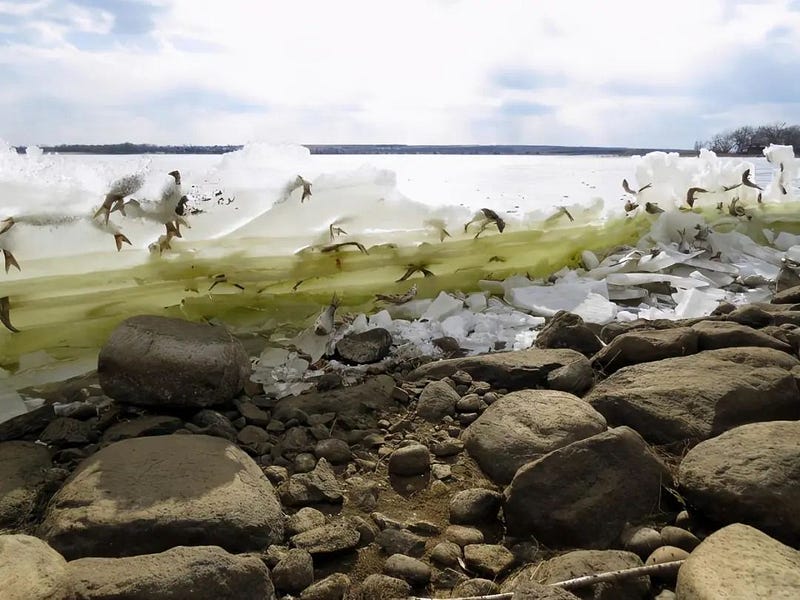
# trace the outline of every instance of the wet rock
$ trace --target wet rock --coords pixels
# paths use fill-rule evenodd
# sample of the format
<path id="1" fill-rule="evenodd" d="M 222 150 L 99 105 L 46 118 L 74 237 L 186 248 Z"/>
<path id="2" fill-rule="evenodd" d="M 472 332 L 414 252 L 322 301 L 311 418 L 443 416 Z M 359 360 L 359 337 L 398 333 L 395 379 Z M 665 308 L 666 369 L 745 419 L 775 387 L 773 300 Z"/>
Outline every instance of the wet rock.
<path id="1" fill-rule="evenodd" d="M 651 553 L 646 559 L 645 564 L 649 565 L 662 564 L 679 560 L 683 560 L 689 556 L 689 553 L 685 550 L 670 545 L 666 545 L 658 548 Z M 674 574 L 668 577 L 674 582 Z M 661 575 L 660 578 L 665 578 L 665 575 Z"/>
<path id="2" fill-rule="evenodd" d="M 661 536 L 665 545 L 678 547 L 688 552 L 690 552 L 700 544 L 700 540 L 695 535 L 688 531 L 679 527 L 669 526 L 664 526 L 661 531 Z"/>
<path id="3" fill-rule="evenodd" d="M 91 424 L 87 422 L 65 417 L 59 417 L 49 423 L 39 437 L 41 441 L 57 447 L 78 446 L 85 445 L 93 441 L 93 434 Z"/>
<path id="4" fill-rule="evenodd" d="M 408 377 L 410 380 L 447 377 L 459 369 L 468 372 L 474 379 L 487 382 L 493 386 L 510 390 L 521 390 L 547 386 L 549 373 L 566 365 L 574 364 L 575 368 L 587 372 L 589 382 L 593 377 L 588 359 L 576 351 L 565 349 L 531 349 L 522 351 L 502 352 L 470 357 L 442 360 L 429 363 L 411 372 Z M 562 390 L 577 394 L 584 393 L 586 386 L 581 389 Z"/>
<path id="5" fill-rule="evenodd" d="M 740 522 L 752 525 L 780 540 L 793 545 L 800 543 L 800 522 L 797 518 L 797 511 L 800 506 L 800 421 L 774 421 L 741 426 L 697 445 L 686 455 L 679 468 L 680 489 L 690 506 L 707 518 L 721 524 Z"/>
<path id="6" fill-rule="evenodd" d="M 431 561 L 444 566 L 455 568 L 459 568 L 459 560 L 462 556 L 461 548 L 458 544 L 447 541 L 438 543 L 432 550 L 430 554 Z"/>
<path id="7" fill-rule="evenodd" d="M 484 409 L 485 405 L 477 394 L 467 394 L 459 399 L 456 404 L 456 411 L 463 413 L 476 413 Z"/>
<path id="8" fill-rule="evenodd" d="M 202 432 L 208 435 L 225 438 L 231 441 L 235 441 L 238 433 L 236 428 L 234 427 L 229 418 L 216 411 L 209 409 L 204 409 L 197 412 L 192 418 L 192 423 L 204 429 Z"/>
<path id="9" fill-rule="evenodd" d="M 374 600 L 378 599 L 395 600 L 399 600 L 407 598 L 412 590 L 409 584 L 401 579 L 379 574 L 371 574 L 362 582 L 359 595 L 356 596 L 356 600 Z"/>
<path id="10" fill-rule="evenodd" d="M 716 600 L 720 598 L 800 598 L 800 552 L 782 544 L 754 528 L 741 524 L 733 524 L 716 532 L 704 540 L 691 554 L 679 571 L 676 592 L 680 600 Z"/>
<path id="11" fill-rule="evenodd" d="M 315 456 L 309 453 L 300 453 L 295 458 L 293 462 L 294 464 L 294 469 L 296 473 L 307 473 L 313 471 L 317 463 Z"/>
<path id="12" fill-rule="evenodd" d="M 642 363 L 651 362 L 668 358 L 697 354 L 699 334 L 690 327 L 679 327 L 671 329 L 643 331 L 635 331 L 617 336 L 593 357 L 592 363 L 606 374 L 610 374 L 625 366 Z"/>
<path id="13" fill-rule="evenodd" d="M 501 504 L 502 495 L 497 492 L 483 488 L 473 488 L 458 492 L 451 498 L 449 509 L 451 523 L 460 524 L 466 524 L 479 523 L 493 520 L 497 518 L 497 514 Z"/>
<path id="14" fill-rule="evenodd" d="M 291 541 L 294 546 L 304 550 L 313 555 L 339 552 L 355 548 L 359 541 L 359 533 L 348 519 L 341 520 L 308 530 L 291 537 Z"/>
<path id="15" fill-rule="evenodd" d="M 633 553 L 615 550 L 582 550 L 570 552 L 544 562 L 536 576 L 536 582 L 548 584 L 581 576 L 642 566 L 642 561 Z M 641 600 L 648 597 L 650 590 L 649 577 L 643 577 L 627 579 L 616 582 L 607 582 L 573 591 L 580 598 L 591 600 Z"/>
<path id="16" fill-rule="evenodd" d="M 570 443 L 606 430 L 605 418 L 582 400 L 564 392 L 540 390 L 524 390 L 509 394 L 494 403 L 472 424 L 465 430 L 462 437 L 469 453 L 493 481 L 507 484 L 521 466 L 554 450 Z"/>
<path id="17" fill-rule="evenodd" d="M 501 545 L 485 544 L 471 544 L 464 547 L 464 555 L 467 566 L 476 573 L 486 575 L 494 579 L 508 571 L 513 565 L 515 561 L 515 557 L 511 552 Z"/>
<path id="18" fill-rule="evenodd" d="M 460 440 L 455 438 L 447 437 L 445 438 L 433 439 L 430 444 L 430 451 L 434 456 L 442 458 L 456 455 L 464 450 L 464 443 Z"/>
<path id="19" fill-rule="evenodd" d="M 116 327 L 100 351 L 98 362 L 98 377 L 104 393 L 119 402 L 143 406 L 191 406 L 203 408 L 232 401 L 243 387 L 250 373 L 250 361 L 242 345 L 225 327 L 194 323 L 183 320 L 153 316 L 138 316 L 127 319 Z"/>
<path id="20" fill-rule="evenodd" d="M 602 348 L 602 342 L 591 328 L 585 324 L 580 316 L 564 311 L 558 311 L 547 323 L 539 333 L 535 341 L 535 347 L 543 349 L 572 349 L 588 357 L 592 356 Z"/>
<path id="21" fill-rule="evenodd" d="M 190 547 L 176 547 L 161 553 L 135 556 L 124 558 L 85 558 L 69 562 L 67 568 L 76 590 L 74 600 L 114 600 L 122 598 L 147 598 L 153 600 L 167 600 L 172 598 L 189 597 L 200 600 L 254 600 L 275 599 L 274 591 L 266 566 L 255 556 L 233 555 L 216 546 L 194 546 Z"/>
<path id="22" fill-rule="evenodd" d="M 125 422 L 115 424 L 108 428 L 104 433 L 102 437 L 102 441 L 108 443 L 138 437 L 165 435 L 173 433 L 183 427 L 183 421 L 175 417 L 165 416 L 144 416 Z"/>
<path id="23" fill-rule="evenodd" d="M 620 539 L 625 549 L 638 555 L 640 558 L 645 559 L 656 549 L 664 544 L 664 540 L 659 532 L 650 527 L 632 527 L 624 529 Z"/>
<path id="24" fill-rule="evenodd" d="M 430 455 L 427 447 L 420 444 L 413 444 L 396 449 L 390 456 L 388 465 L 388 469 L 391 474 L 402 476 L 411 476 L 423 474 L 430 470 Z"/>
<path id="25" fill-rule="evenodd" d="M 384 565 L 384 574 L 404 580 L 415 587 L 421 587 L 426 585 L 430 582 L 432 573 L 431 568 L 424 563 L 414 558 L 400 554 L 394 554 L 387 559 Z"/>
<path id="26" fill-rule="evenodd" d="M 778 292 L 774 295 L 770 301 L 773 304 L 795 304 L 800 303 L 800 286 L 794 286 Z"/>
<path id="27" fill-rule="evenodd" d="M 521 467 L 505 491 L 504 511 L 507 530 L 516 537 L 531 535 L 547 546 L 597 548 L 609 546 L 619 537 L 626 523 L 642 521 L 658 505 L 662 482 L 666 484 L 671 480 L 666 468 L 637 433 L 626 427 L 618 427 L 560 448 Z M 588 490 L 585 481 L 595 482 Z"/>
<path id="28" fill-rule="evenodd" d="M 313 583 L 314 579 L 314 570 L 312 557 L 307 551 L 300 549 L 292 549 L 287 552 L 286 556 L 279 561 L 272 570 L 272 577 L 274 586 L 279 590 L 292 594 L 296 594 L 301 592 Z"/>
<path id="29" fill-rule="evenodd" d="M 124 556 L 162 551 L 180 545 L 218 545 L 232 552 L 241 552 L 258 549 L 283 538 L 283 518 L 280 506 L 272 486 L 255 463 L 237 447 L 222 439 L 203 435 L 173 435 L 130 439 L 114 443 L 87 458 L 52 499 L 38 534 L 69 559 L 85 556 Z"/>
<path id="30" fill-rule="evenodd" d="M 405 530 L 399 529 L 385 529 L 380 532 L 376 538 L 378 544 L 387 555 L 402 554 L 417 558 L 421 557 L 425 550 L 425 539 Z"/>
<path id="31" fill-rule="evenodd" d="M 800 419 L 800 394 L 790 370 L 799 364 L 796 359 L 783 352 L 769 348 L 748 347 L 713 350 L 686 357 L 673 358 L 624 368 L 599 384 L 584 398 L 612 424 L 630 426 L 652 443 L 665 444 L 688 439 L 705 439 L 742 424 L 759 420 Z"/>
<path id="32" fill-rule="evenodd" d="M 0 442 L 0 528 L 16 528 L 25 522 L 41 499 L 47 482 L 46 471 L 52 467 L 50 452 L 46 447 L 31 442 L 21 441 Z"/>
<path id="33" fill-rule="evenodd" d="M 445 416 L 454 414 L 456 404 L 460 399 L 459 394 L 449 385 L 443 381 L 435 381 L 428 384 L 422 391 L 417 403 L 417 412 L 418 416 L 427 421 L 434 423 L 439 423 Z"/>
<path id="34" fill-rule="evenodd" d="M 28 535 L 0 535 L 0 598 L 7 600 L 73 600 L 73 587 L 68 575 L 65 559 L 42 540 Z"/>
<path id="35" fill-rule="evenodd" d="M 30 434 L 34 434 L 42 431 L 52 421 L 56 418 L 54 410 L 52 405 L 47 404 L 38 408 L 19 415 L 1 423 L 0 424 L 0 441 L 16 440 Z"/>
<path id="36" fill-rule="evenodd" d="M 484 541 L 484 536 L 482 532 L 476 528 L 457 525 L 451 525 L 446 528 L 444 532 L 444 538 L 449 541 L 454 543 L 461 547 L 464 547 L 471 544 L 482 544 Z"/>
<path id="37" fill-rule="evenodd" d="M 318 458 L 324 458 L 330 463 L 335 465 L 348 463 L 352 458 L 352 454 L 349 445 L 343 440 L 332 438 L 317 441 L 314 452 Z"/>
<path id="38" fill-rule="evenodd" d="M 288 535 L 293 535 L 319 527 L 323 526 L 326 521 L 325 516 L 322 512 L 310 507 L 303 507 L 298 512 L 293 515 L 289 516 L 286 520 L 285 530 Z"/>
<path id="39" fill-rule="evenodd" d="M 252 425 L 248 425 L 238 432 L 236 439 L 240 446 L 252 454 L 257 456 L 268 453 L 272 447 L 271 438 L 269 434 L 262 428 Z"/>
<path id="40" fill-rule="evenodd" d="M 733 321 L 742 325 L 758 329 L 771 325 L 774 321 L 772 314 L 760 307 L 752 305 L 745 305 L 737 308 L 727 314 L 727 320 Z"/>
<path id="41" fill-rule="evenodd" d="M 791 353 L 792 347 L 764 333 L 743 325 L 732 322 L 710 321 L 702 321 L 691 327 L 699 334 L 698 344 L 699 350 L 709 350 L 733 347 L 765 347 Z"/>
<path id="42" fill-rule="evenodd" d="M 315 583 L 304 590 L 300 596 L 300 600 L 343 600 L 350 587 L 350 580 L 345 574 L 339 573 L 335 573 Z"/>
<path id="43" fill-rule="evenodd" d="M 346 362 L 358 364 L 364 364 L 376 362 L 387 356 L 391 348 L 392 342 L 392 335 L 384 328 L 375 328 L 363 332 L 346 334 L 336 345 L 336 352 Z"/>
<path id="44" fill-rule="evenodd" d="M 244 417 L 247 423 L 255 426 L 264 427 L 269 424 L 271 417 L 270 413 L 261 409 L 252 402 L 248 400 L 237 399 L 235 403 L 237 409 L 243 418 Z"/>
<path id="45" fill-rule="evenodd" d="M 311 472 L 292 475 L 288 482 L 281 485 L 278 489 L 282 502 L 288 506 L 300 506 L 317 503 L 329 503 L 338 504 L 343 501 L 343 494 L 341 486 L 328 462 L 322 457 Z"/>

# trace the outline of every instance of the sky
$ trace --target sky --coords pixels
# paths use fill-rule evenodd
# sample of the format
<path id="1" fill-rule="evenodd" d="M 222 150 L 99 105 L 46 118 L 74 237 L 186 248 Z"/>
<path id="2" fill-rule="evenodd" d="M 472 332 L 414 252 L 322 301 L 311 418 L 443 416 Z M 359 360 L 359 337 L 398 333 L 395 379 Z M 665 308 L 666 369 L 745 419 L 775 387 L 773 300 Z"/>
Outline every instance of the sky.
<path id="1" fill-rule="evenodd" d="M 685 148 L 720 131 L 746 124 L 800 123 L 800 0 L 557 0 L 426 0 L 0 0 L 0 138 L 12 144 L 102 143 L 235 144 L 257 141 L 302 143 L 533 144 Z"/>

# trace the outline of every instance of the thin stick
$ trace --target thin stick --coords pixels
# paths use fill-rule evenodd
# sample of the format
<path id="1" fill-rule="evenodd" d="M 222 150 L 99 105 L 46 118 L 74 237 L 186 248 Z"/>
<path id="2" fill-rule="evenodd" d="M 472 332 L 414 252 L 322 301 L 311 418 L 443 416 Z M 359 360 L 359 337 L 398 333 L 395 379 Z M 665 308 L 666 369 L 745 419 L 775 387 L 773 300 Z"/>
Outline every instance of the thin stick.
<path id="1" fill-rule="evenodd" d="M 583 576 L 546 585 L 569 590 L 577 589 L 603 582 L 618 581 L 641 576 L 654 575 L 664 575 L 678 570 L 685 560 L 678 560 L 665 563 L 631 568 Z M 450 600 L 512 600 L 514 592 L 497 594 L 456 598 Z M 411 596 L 407 600 L 437 600 L 433 598 Z"/>

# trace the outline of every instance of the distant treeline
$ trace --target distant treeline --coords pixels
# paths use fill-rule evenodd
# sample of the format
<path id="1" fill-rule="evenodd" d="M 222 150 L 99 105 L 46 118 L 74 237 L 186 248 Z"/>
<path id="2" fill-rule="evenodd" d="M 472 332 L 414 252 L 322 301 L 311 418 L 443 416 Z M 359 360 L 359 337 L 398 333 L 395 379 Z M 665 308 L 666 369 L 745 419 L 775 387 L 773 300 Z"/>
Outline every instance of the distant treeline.
<path id="1" fill-rule="evenodd" d="M 707 148 L 718 154 L 761 154 L 763 148 L 771 144 L 791 145 L 800 149 L 800 125 L 787 125 L 784 121 L 776 124 L 757 126 L 746 126 L 716 134 L 708 141 L 699 141 L 695 143 L 695 150 L 702 148 Z"/>
<path id="2" fill-rule="evenodd" d="M 646 153 L 655 150 L 675 151 L 685 154 L 691 151 L 685 150 L 650 148 L 588 147 L 538 145 L 411 145 L 389 144 L 359 145 L 325 145 L 305 144 L 312 154 L 438 154 L 461 155 L 602 155 L 625 156 Z M 138 144 L 129 142 L 117 144 L 89 145 L 85 144 L 66 144 L 41 147 L 45 153 L 121 154 L 221 154 L 241 149 L 242 145 L 215 145 L 211 146 Z M 25 153 L 26 147 L 18 146 L 16 152 Z"/>

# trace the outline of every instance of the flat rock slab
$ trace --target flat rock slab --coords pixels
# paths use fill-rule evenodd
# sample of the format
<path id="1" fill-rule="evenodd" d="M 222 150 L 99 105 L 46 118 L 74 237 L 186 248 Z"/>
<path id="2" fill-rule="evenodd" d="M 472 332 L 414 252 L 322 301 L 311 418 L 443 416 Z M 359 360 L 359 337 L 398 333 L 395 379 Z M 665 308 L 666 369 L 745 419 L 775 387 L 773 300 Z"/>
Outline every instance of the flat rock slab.
<path id="1" fill-rule="evenodd" d="M 509 483 L 518 469 L 525 464 L 572 442 L 589 437 L 606 430 L 606 419 L 586 402 L 571 394 L 549 390 L 521 390 L 506 395 L 492 404 L 462 434 L 467 450 L 490 478 L 497 483 Z"/>
<path id="2" fill-rule="evenodd" d="M 691 554 L 678 572 L 677 597 L 681 600 L 759 599 L 782 600 L 794 600 L 800 597 L 800 552 L 782 544 L 754 528 L 741 524 L 733 524 L 717 531 L 703 541 Z"/>
<path id="3" fill-rule="evenodd" d="M 695 446 L 680 464 L 678 476 L 682 493 L 690 505 L 706 517 L 718 523 L 727 524 L 738 522 L 750 524 L 787 543 L 800 545 L 800 447 L 800 421 L 774 421 L 741 426 Z"/>
<path id="4" fill-rule="evenodd" d="M 692 326 L 699 336 L 698 344 L 700 350 L 707 350 L 732 347 L 763 347 L 772 348 L 786 352 L 791 353 L 793 347 L 767 334 L 748 326 L 733 322 L 713 321 L 702 321 Z"/>
<path id="5" fill-rule="evenodd" d="M 38 534 L 69 559 L 91 556 L 100 557 L 117 557 L 160 552 L 178 545 L 218 545 L 232 552 L 258 550 L 283 540 L 283 515 L 273 487 L 259 467 L 239 448 L 224 439 L 202 435 L 171 435 L 124 440 L 110 445 L 85 460 L 52 499 Z"/>
<path id="6" fill-rule="evenodd" d="M 67 563 L 63 557 L 40 539 L 26 535 L 0 535 L 0 597 L 4 600 L 73 600 L 72 587 L 67 574 Z"/>
<path id="7" fill-rule="evenodd" d="M 607 548 L 617 540 L 626 524 L 639 522 L 658 509 L 662 483 L 666 484 L 671 480 L 666 468 L 637 433 L 626 427 L 618 427 L 585 439 L 571 443 L 521 467 L 504 493 L 505 500 L 504 511 L 507 534 L 514 537 L 532 536 L 550 548 L 564 547 Z"/>
<path id="8" fill-rule="evenodd" d="M 610 374 L 625 366 L 682 356 L 692 355 L 698 352 L 698 333 L 689 327 L 678 327 L 670 329 L 636 331 L 622 334 L 616 337 L 592 358 L 592 363 L 606 374 Z"/>
<path id="9" fill-rule="evenodd" d="M 593 379 L 591 366 L 587 358 L 578 352 L 568 349 L 540 349 L 536 348 L 522 351 L 503 352 L 471 357 L 442 360 L 426 364 L 412 371 L 408 377 L 411 381 L 424 378 L 439 379 L 451 375 L 459 370 L 467 371 L 475 380 L 489 382 L 493 387 L 511 390 L 552 387 L 550 373 L 566 367 L 575 372 L 576 389 L 558 388 L 571 393 L 581 394 L 590 386 Z"/>
<path id="10" fill-rule="evenodd" d="M 144 315 L 127 319 L 115 328 L 99 353 L 98 364 L 99 381 L 105 394 L 120 402 L 143 406 L 178 406 L 205 407 L 230 402 L 242 389 L 250 373 L 249 358 L 242 345 L 225 327 L 194 323 L 185 320 Z"/>
<path id="11" fill-rule="evenodd" d="M 740 425 L 758 421 L 800 419 L 800 392 L 789 370 L 800 363 L 787 353 L 770 348 L 745 347 L 705 351 L 692 356 L 673 358 L 623 368 L 595 386 L 585 399 L 612 424 L 630 426 L 651 443 L 663 444 L 690 439 L 703 440 Z"/>
<path id="12" fill-rule="evenodd" d="M 152 600 L 172 600 L 178 598 L 189 598 L 196 600 L 274 600 L 275 596 L 268 570 L 262 561 L 255 556 L 232 555 L 221 548 L 213 546 L 184 547 L 180 546 L 161 553 L 119 558 L 84 558 L 68 562 L 67 569 L 75 589 L 74 600 L 113 600 L 138 598 Z"/>
<path id="13" fill-rule="evenodd" d="M 45 483 L 45 470 L 52 466 L 50 452 L 45 446 L 25 441 L 0 442 L 0 527 L 13 527 L 23 523 L 39 500 Z"/>
<path id="14" fill-rule="evenodd" d="M 334 413 L 339 417 L 347 417 L 349 425 L 353 428 L 371 429 L 377 426 L 377 422 L 383 414 L 399 412 L 404 407 L 393 399 L 392 395 L 395 385 L 394 379 L 387 375 L 379 375 L 358 385 L 321 392 L 314 392 L 280 400 L 273 411 L 273 418 L 284 422 L 299 410 L 309 415 L 317 414 Z"/>

